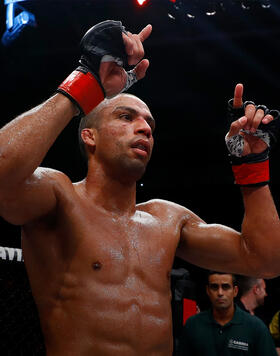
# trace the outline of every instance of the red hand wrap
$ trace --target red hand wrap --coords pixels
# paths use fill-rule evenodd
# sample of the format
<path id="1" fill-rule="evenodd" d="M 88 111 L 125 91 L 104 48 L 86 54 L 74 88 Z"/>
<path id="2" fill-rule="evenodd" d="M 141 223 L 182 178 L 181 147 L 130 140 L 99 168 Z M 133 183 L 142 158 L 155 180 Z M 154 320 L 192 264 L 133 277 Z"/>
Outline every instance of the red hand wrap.
<path id="1" fill-rule="evenodd" d="M 83 112 L 86 115 L 101 102 L 104 98 L 104 93 L 100 85 L 93 75 L 88 71 L 85 75 L 83 72 L 75 70 L 65 79 L 59 87 L 58 91 L 73 99 Z"/>
<path id="2" fill-rule="evenodd" d="M 268 183 L 269 181 L 269 160 L 266 160 L 266 161 L 254 163 L 244 163 L 240 165 L 233 165 L 232 168 L 235 178 L 235 183 L 239 185 L 257 185 L 260 183 Z"/>

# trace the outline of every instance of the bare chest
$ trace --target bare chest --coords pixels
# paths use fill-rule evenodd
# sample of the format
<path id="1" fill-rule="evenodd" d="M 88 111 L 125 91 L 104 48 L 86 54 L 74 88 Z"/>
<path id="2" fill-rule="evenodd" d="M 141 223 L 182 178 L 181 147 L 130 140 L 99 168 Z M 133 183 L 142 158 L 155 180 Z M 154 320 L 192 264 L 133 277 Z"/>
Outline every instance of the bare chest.
<path id="1" fill-rule="evenodd" d="M 166 280 L 172 267 L 174 257 L 177 244 L 176 239 L 172 230 L 167 228 L 161 220 L 143 211 L 136 211 L 134 215 L 129 217 L 118 216 L 113 214 L 107 214 L 96 209 L 89 210 L 78 207 L 72 211 L 66 213 L 63 235 L 68 239 L 67 245 L 72 247 L 72 259 L 74 266 L 76 260 L 80 270 L 82 261 L 86 269 L 95 272 L 96 277 L 101 276 L 104 283 L 104 274 L 110 283 L 114 280 L 116 282 L 126 276 L 144 279 L 149 279 L 149 276 L 164 278 Z"/>
<path id="2" fill-rule="evenodd" d="M 34 294 L 37 300 L 43 320 L 47 325 L 46 329 L 50 331 L 50 338 L 62 340 L 63 336 L 57 338 L 57 328 L 74 339 L 77 335 L 77 345 L 80 345 L 80 340 L 86 335 L 94 340 L 94 354 L 98 344 L 101 349 L 113 345 L 115 351 L 121 345 L 127 345 L 119 354 L 133 354 L 125 351 L 127 347 L 142 350 L 141 354 L 164 354 L 171 349 L 170 273 L 173 263 L 175 252 L 178 242 L 176 228 L 157 216 L 139 209 L 132 217 L 109 214 L 99 209 L 74 202 L 63 207 L 63 211 L 59 216 L 59 223 L 52 225 L 43 223 L 32 229 L 25 240 L 26 259 Z M 53 319 L 49 322 L 49 314 L 53 315 Z M 104 347 L 103 339 L 109 340 Z M 37 258 L 39 250 L 42 256 Z M 139 341 L 145 339 L 145 344 Z"/>

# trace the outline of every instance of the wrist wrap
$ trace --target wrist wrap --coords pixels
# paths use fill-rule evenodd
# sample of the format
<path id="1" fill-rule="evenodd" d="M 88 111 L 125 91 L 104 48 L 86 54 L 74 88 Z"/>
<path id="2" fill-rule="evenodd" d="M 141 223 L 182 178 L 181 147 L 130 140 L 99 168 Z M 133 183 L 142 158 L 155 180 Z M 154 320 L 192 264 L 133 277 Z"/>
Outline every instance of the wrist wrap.
<path id="1" fill-rule="evenodd" d="M 262 186 L 268 184 L 270 179 L 269 174 L 269 148 L 261 153 L 257 154 L 251 154 L 241 157 L 237 157 L 229 154 L 231 164 L 235 179 L 235 184 L 243 186 Z"/>
<path id="2" fill-rule="evenodd" d="M 233 165 L 232 168 L 234 174 L 235 180 L 235 184 L 243 186 L 262 186 L 268 184 L 270 179 L 269 174 L 269 160 L 267 160 L 263 162 L 253 163 L 252 164 L 246 163 L 239 165 Z"/>
<path id="3" fill-rule="evenodd" d="M 82 115 L 86 115 L 104 99 L 105 95 L 102 87 L 97 80 L 93 74 L 88 71 L 82 71 L 80 67 L 79 67 L 69 75 L 61 84 L 58 88 L 57 91 L 63 94 L 69 98 L 73 102 L 77 105 L 80 110 Z"/>

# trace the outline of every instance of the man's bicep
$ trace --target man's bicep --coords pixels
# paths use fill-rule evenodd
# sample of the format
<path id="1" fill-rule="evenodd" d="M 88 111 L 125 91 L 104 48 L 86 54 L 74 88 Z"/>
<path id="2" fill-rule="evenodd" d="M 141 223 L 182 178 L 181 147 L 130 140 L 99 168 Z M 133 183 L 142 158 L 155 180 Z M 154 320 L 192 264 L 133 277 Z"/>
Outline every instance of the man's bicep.
<path id="1" fill-rule="evenodd" d="M 243 243 L 245 242 L 241 239 L 241 234 L 233 229 L 222 225 L 214 224 L 207 224 L 197 217 L 194 217 L 186 223 L 182 229 L 180 241 L 177 251 L 177 256 L 186 260 L 191 263 L 198 265 L 203 268 L 239 273 L 246 273 L 247 263 L 249 261 L 243 261 L 246 254 L 246 247 Z"/>
<path id="2" fill-rule="evenodd" d="M 5 191 L 1 193 L 0 214 L 5 220 L 12 224 L 19 225 L 23 225 L 40 217 L 48 214 L 55 209 L 57 202 L 56 192 L 55 188 L 61 178 L 62 173 L 49 169 L 39 167 L 32 175 L 21 184 Z"/>

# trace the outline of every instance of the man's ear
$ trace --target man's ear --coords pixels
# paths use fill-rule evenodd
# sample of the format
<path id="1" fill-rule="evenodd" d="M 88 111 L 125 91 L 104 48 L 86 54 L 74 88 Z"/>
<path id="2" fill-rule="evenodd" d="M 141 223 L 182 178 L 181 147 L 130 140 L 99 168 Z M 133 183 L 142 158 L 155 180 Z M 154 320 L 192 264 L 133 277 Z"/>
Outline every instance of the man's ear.
<path id="1" fill-rule="evenodd" d="M 84 128 L 81 132 L 81 137 L 84 143 L 86 148 L 91 152 L 93 153 L 95 149 L 96 145 L 96 130 L 92 128 Z"/>
<path id="2" fill-rule="evenodd" d="M 236 297 L 238 293 L 238 289 L 239 290 L 237 285 L 234 285 L 234 297 Z"/>
<path id="3" fill-rule="evenodd" d="M 258 295 L 260 293 L 260 289 L 258 285 L 257 284 L 253 286 L 253 291 L 255 295 Z"/>

